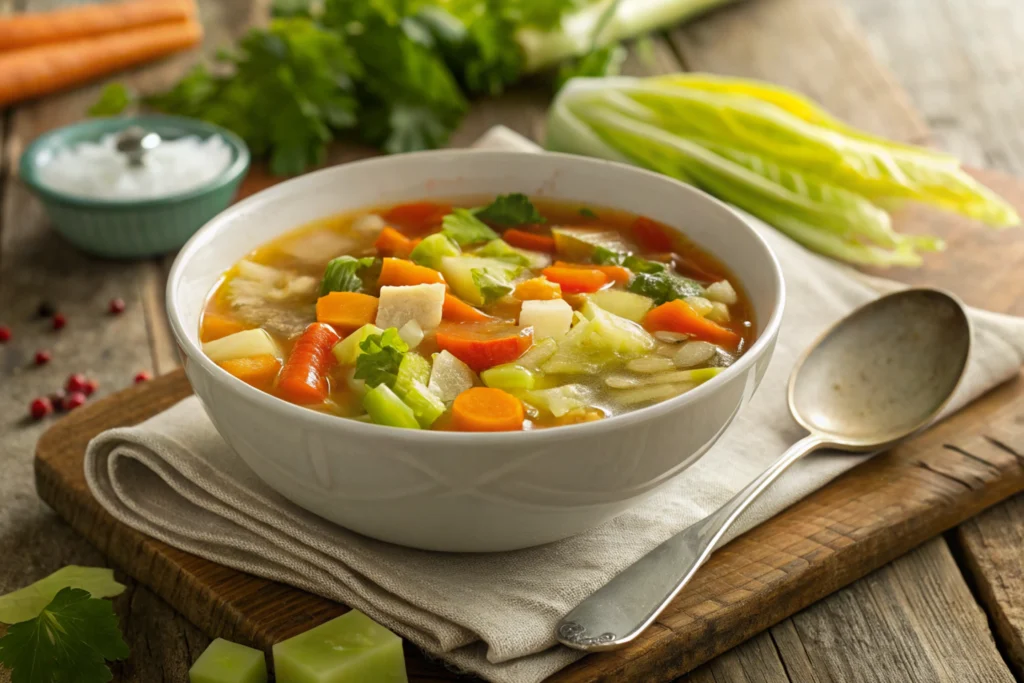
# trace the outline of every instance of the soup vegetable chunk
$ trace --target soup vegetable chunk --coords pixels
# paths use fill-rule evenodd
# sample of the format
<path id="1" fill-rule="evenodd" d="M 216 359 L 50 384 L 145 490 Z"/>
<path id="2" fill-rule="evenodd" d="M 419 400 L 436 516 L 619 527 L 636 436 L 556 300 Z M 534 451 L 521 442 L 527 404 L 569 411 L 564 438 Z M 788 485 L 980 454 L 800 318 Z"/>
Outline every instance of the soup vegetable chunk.
<path id="1" fill-rule="evenodd" d="M 209 300 L 200 325 L 204 352 L 231 375 L 281 399 L 331 414 L 399 428 L 468 431 L 508 431 L 551 427 L 603 419 L 677 396 L 714 377 L 743 353 L 752 338 L 751 310 L 740 288 L 719 263 L 669 228 L 649 219 L 613 210 L 536 201 L 513 193 L 487 201 L 461 203 L 414 202 L 322 220 L 285 235 L 250 254 L 226 273 Z"/>

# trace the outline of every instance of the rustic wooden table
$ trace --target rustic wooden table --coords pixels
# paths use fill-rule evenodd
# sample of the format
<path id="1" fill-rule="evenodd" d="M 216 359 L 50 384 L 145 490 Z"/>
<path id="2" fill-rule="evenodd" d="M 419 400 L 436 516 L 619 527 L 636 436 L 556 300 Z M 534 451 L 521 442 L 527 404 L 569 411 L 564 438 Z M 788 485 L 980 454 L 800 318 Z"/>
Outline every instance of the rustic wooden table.
<path id="1" fill-rule="evenodd" d="M 764 78 L 803 91 L 850 122 L 904 141 L 935 144 L 958 154 L 969 163 L 1024 175 L 1024 56 L 1014 43 L 1024 32 L 1024 2 L 1012 0 L 749 0 L 657 38 L 652 58 L 631 60 L 627 68 L 634 73 L 695 69 Z M 97 85 L 0 112 L 0 323 L 14 320 L 17 337 L 0 352 L 0 594 L 18 587 L 69 563 L 101 566 L 106 560 L 39 501 L 33 488 L 32 457 L 34 445 L 45 426 L 24 419 L 30 399 L 73 372 L 85 372 L 101 381 L 100 395 L 125 387 L 139 369 L 163 373 L 177 366 L 162 309 L 163 284 L 170 258 L 129 264 L 99 261 L 80 255 L 50 231 L 38 205 L 19 184 L 14 172 L 20 151 L 40 132 L 79 119 L 98 91 Z M 777 625 L 680 679 L 693 682 L 756 681 L 774 682 L 1011 681 L 1024 676 L 1024 495 L 995 507 Z M 186 671 L 209 640 L 148 590 L 127 579 L 129 589 L 116 603 L 133 656 L 117 668 L 117 680 L 149 683 L 187 680 Z M 536 138 L 541 132 L 546 93 L 524 89 L 477 105 L 452 143 L 464 146 L 497 121 Z M 209 50 L 225 42 L 265 14 L 263 4 L 246 0 L 201 0 Z M 148 88 L 170 83 L 197 55 L 188 55 L 131 72 L 127 79 Z M 1020 289 L 979 289 L 960 292 L 972 303 L 1024 315 Z M 58 335 L 33 315 L 41 300 L 53 301 L 68 318 L 68 327 Z M 978 234 L 998 253 L 1024 266 L 1022 240 Z M 0 0 L 0 12 L 49 8 L 66 0 Z M 107 302 L 116 295 L 128 301 L 128 312 L 117 318 L 106 315 Z M 36 348 L 52 349 L 55 361 L 41 368 L 31 367 Z M 931 272 L 957 267 L 953 250 Z M 336 162 L 369 152 L 339 149 Z"/>

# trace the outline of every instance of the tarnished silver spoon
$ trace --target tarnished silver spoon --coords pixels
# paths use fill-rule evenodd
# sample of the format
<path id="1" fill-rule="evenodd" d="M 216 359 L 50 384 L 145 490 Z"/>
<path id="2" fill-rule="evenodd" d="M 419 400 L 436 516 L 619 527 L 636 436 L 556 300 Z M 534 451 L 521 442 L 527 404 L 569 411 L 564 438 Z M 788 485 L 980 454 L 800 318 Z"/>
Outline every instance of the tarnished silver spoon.
<path id="1" fill-rule="evenodd" d="M 909 289 L 882 297 L 851 313 L 820 338 L 795 366 L 789 381 L 788 400 L 792 416 L 811 433 L 793 445 L 771 466 L 711 515 L 675 535 L 633 564 L 567 614 L 557 627 L 557 640 L 572 648 L 588 651 L 610 650 L 626 645 L 644 631 L 693 576 L 743 511 L 796 461 L 820 448 L 851 452 L 877 452 L 925 428 L 949 401 L 965 370 L 971 342 L 971 328 L 964 308 L 954 297 L 934 289 Z"/>

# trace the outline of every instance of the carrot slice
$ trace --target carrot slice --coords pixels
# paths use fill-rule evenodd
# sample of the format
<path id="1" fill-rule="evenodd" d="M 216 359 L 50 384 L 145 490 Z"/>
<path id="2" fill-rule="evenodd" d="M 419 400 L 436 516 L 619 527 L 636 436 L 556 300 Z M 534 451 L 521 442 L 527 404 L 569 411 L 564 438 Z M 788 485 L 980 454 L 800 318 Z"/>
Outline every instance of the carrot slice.
<path id="1" fill-rule="evenodd" d="M 475 371 L 479 372 L 494 366 L 511 362 L 520 357 L 532 344 L 532 327 L 521 330 L 517 327 L 506 324 L 463 323 L 443 325 L 436 333 L 436 342 L 439 349 L 448 351 L 466 364 Z"/>
<path id="2" fill-rule="evenodd" d="M 519 399 L 500 389 L 483 387 L 474 387 L 459 394 L 455 399 L 452 406 L 452 425 L 457 431 L 479 432 L 515 431 L 522 430 L 525 417 L 524 407 Z"/>
<path id="3" fill-rule="evenodd" d="M 359 328 L 368 323 L 373 323 L 376 318 L 379 302 L 378 298 L 367 294 L 356 292 L 331 292 L 317 300 L 316 313 L 317 321 L 332 325 L 347 333 Z"/>
<path id="4" fill-rule="evenodd" d="M 244 330 L 246 329 L 242 324 L 232 319 L 222 315 L 211 313 L 205 313 L 203 316 L 200 336 L 203 343 L 213 341 Z"/>
<path id="5" fill-rule="evenodd" d="M 449 293 L 446 293 L 443 304 L 442 313 L 442 318 L 451 322 L 485 322 L 493 319 L 478 309 Z"/>
<path id="6" fill-rule="evenodd" d="M 203 38 L 202 26 L 194 18 L 183 21 L 161 23 L 129 30 L 9 51 L 0 51 L 0 107 L 22 100 L 40 96 L 83 83 L 92 79 L 196 45 Z"/>
<path id="7" fill-rule="evenodd" d="M 410 261 L 397 258 L 384 258 L 378 282 L 382 286 L 403 286 L 425 284 L 445 283 L 444 278 L 440 272 L 425 266 L 418 265 Z"/>
<path id="8" fill-rule="evenodd" d="M 608 283 L 609 277 L 602 271 L 596 268 L 576 267 L 558 267 L 553 266 L 542 269 L 542 273 L 547 279 L 560 285 L 563 292 L 574 293 L 588 293 L 598 291 Z"/>
<path id="9" fill-rule="evenodd" d="M 622 266 L 610 265 L 601 265 L 575 264 L 562 261 L 556 261 L 553 267 L 568 268 L 578 268 L 592 270 L 598 270 L 602 272 L 607 276 L 609 280 L 615 283 L 624 285 L 628 283 L 632 276 L 630 270 Z"/>
<path id="10" fill-rule="evenodd" d="M 414 246 L 410 239 L 397 230 L 389 226 L 384 226 L 374 244 L 379 254 L 387 256 L 407 257 L 411 252 Z"/>
<path id="11" fill-rule="evenodd" d="M 237 378 L 257 388 L 268 388 L 277 375 L 283 364 L 275 357 L 270 354 L 224 361 L 218 365 Z"/>
<path id="12" fill-rule="evenodd" d="M 280 374 L 278 385 L 278 394 L 282 399 L 299 404 L 311 404 L 322 403 L 328 396 L 328 387 L 326 373 L 335 361 L 331 349 L 342 337 L 328 324 L 317 322 L 309 325 L 297 341 Z"/>
<path id="13" fill-rule="evenodd" d="M 669 331 L 692 335 L 698 339 L 721 345 L 733 349 L 737 348 L 741 340 L 741 336 L 731 330 L 701 316 L 683 300 L 677 299 L 661 305 L 649 311 L 644 318 L 644 326 L 651 331 Z"/>
<path id="14" fill-rule="evenodd" d="M 531 300 L 549 300 L 561 298 L 561 287 L 558 283 L 552 282 L 543 277 L 537 277 L 523 281 L 517 285 L 513 293 L 514 297 L 522 301 Z"/>
<path id="15" fill-rule="evenodd" d="M 643 217 L 637 217 L 631 225 L 631 232 L 634 239 L 644 250 L 656 252 L 669 252 L 673 250 L 673 241 L 668 228 L 653 220 Z"/>
<path id="16" fill-rule="evenodd" d="M 516 229 L 509 229 L 502 234 L 502 238 L 510 245 L 518 248 L 549 253 L 554 253 L 556 249 L 554 237 L 536 234 Z"/>
<path id="17" fill-rule="evenodd" d="M 398 224 L 415 233 L 424 233 L 439 225 L 445 215 L 451 213 L 452 209 L 451 205 L 426 201 L 398 205 L 384 212 L 383 217 L 387 222 Z"/>

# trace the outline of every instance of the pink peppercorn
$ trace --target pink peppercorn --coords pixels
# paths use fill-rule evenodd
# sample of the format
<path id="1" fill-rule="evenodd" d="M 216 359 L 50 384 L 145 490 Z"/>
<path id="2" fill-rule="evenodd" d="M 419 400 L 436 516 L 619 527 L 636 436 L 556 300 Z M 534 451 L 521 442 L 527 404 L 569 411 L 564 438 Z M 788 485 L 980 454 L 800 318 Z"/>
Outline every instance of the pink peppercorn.
<path id="1" fill-rule="evenodd" d="M 144 382 L 150 380 L 151 376 L 149 372 L 141 371 L 135 375 L 134 380 L 136 384 Z"/>
<path id="2" fill-rule="evenodd" d="M 60 313 L 56 313 L 53 317 L 52 321 L 53 329 L 59 330 L 63 329 L 66 325 L 67 321 L 64 315 Z"/>
<path id="3" fill-rule="evenodd" d="M 34 363 L 38 366 L 44 365 L 51 360 L 51 353 L 46 350 L 40 350 L 36 352 L 34 359 Z"/>
<path id="4" fill-rule="evenodd" d="M 30 405 L 30 413 L 33 419 L 40 420 L 50 413 L 54 410 L 52 403 L 49 398 L 41 397 L 33 400 Z"/>
<path id="5" fill-rule="evenodd" d="M 88 379 L 83 386 L 82 391 L 86 396 L 91 396 L 98 388 L 98 382 L 93 379 Z"/>
<path id="6" fill-rule="evenodd" d="M 63 409 L 69 411 L 81 406 L 86 402 L 86 395 L 78 390 L 73 392 L 69 393 L 63 403 Z"/>
<path id="7" fill-rule="evenodd" d="M 119 315 L 125 311 L 126 305 L 123 299 L 119 298 L 115 298 L 110 301 L 109 306 L 109 312 L 113 315 Z"/>
<path id="8" fill-rule="evenodd" d="M 65 387 L 66 391 L 70 393 L 75 392 L 82 392 L 85 388 L 87 380 L 85 376 L 79 373 L 76 373 L 69 376 L 66 382 Z"/>
<path id="9" fill-rule="evenodd" d="M 10 340 L 12 336 L 11 328 L 0 324 L 0 343 L 4 343 Z"/>

